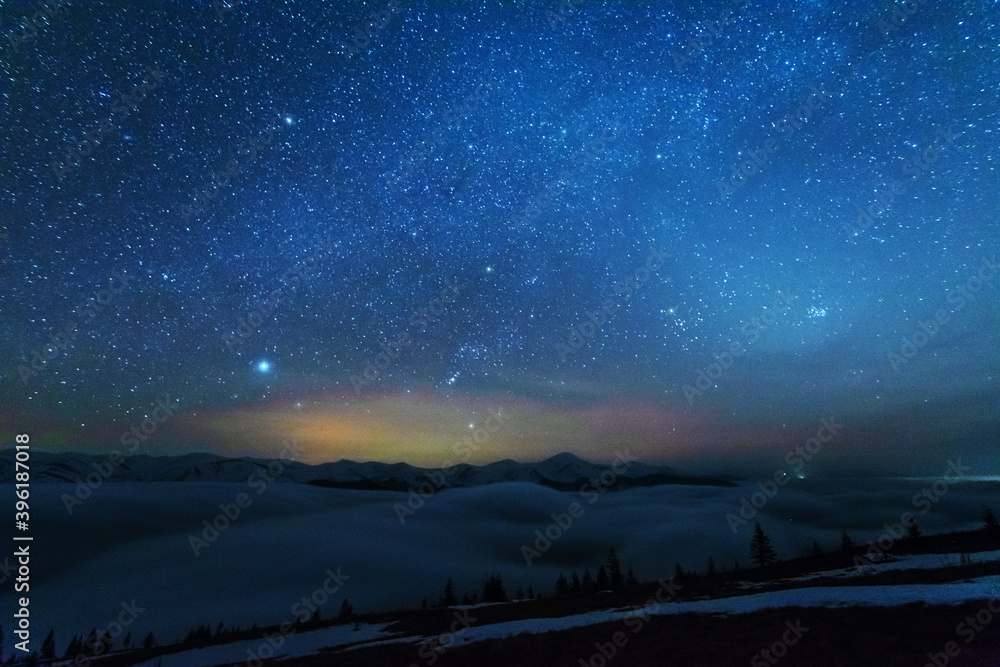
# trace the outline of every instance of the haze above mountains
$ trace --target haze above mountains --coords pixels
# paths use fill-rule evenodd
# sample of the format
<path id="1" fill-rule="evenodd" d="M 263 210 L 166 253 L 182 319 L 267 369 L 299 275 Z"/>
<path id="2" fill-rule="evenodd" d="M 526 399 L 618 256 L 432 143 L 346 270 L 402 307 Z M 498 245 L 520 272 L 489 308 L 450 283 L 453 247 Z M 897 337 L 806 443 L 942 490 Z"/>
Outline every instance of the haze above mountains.
<path id="1" fill-rule="evenodd" d="M 528 482 L 559 490 L 576 490 L 594 480 L 600 480 L 614 490 L 668 484 L 735 487 L 733 477 L 688 475 L 668 466 L 621 460 L 613 463 L 592 463 L 569 453 L 562 453 L 541 461 L 524 463 L 504 460 L 480 466 L 461 463 L 450 469 L 421 468 L 404 463 L 357 462 L 346 460 L 313 465 L 283 459 L 231 458 L 204 453 L 159 457 L 144 455 L 117 458 L 75 453 L 37 453 L 32 456 L 32 481 L 40 483 L 74 483 L 96 473 L 110 482 L 200 482 L 245 483 L 252 479 L 270 483 L 296 483 L 343 489 L 407 491 L 430 483 L 437 489 L 473 487 L 505 482 Z M 12 483 L 14 479 L 13 452 L 3 452 L 0 456 L 0 483 Z"/>

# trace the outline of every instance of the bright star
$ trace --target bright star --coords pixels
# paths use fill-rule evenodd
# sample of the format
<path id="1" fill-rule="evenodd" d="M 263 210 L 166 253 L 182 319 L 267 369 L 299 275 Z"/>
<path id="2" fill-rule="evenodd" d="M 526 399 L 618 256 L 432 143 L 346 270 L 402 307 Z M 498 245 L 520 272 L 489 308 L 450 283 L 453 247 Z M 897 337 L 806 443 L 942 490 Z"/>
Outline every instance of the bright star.
<path id="1" fill-rule="evenodd" d="M 258 362 L 257 367 L 258 371 L 262 373 L 267 373 L 270 369 L 270 364 L 268 361 L 265 360 Z"/>

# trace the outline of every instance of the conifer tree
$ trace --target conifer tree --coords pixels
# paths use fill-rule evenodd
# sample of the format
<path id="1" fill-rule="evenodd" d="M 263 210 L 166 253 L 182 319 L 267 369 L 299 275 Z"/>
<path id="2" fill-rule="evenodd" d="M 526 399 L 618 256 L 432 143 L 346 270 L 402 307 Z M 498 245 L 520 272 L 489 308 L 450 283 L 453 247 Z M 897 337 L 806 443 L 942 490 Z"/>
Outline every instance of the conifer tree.
<path id="1" fill-rule="evenodd" d="M 439 607 L 450 607 L 457 604 L 457 597 L 454 590 L 453 581 L 451 577 L 448 577 L 444 591 L 439 603 Z"/>
<path id="2" fill-rule="evenodd" d="M 754 533 L 750 545 L 750 550 L 752 561 L 759 566 L 763 567 L 777 562 L 777 557 L 771 545 L 770 539 L 765 534 L 759 522 L 755 525 Z"/>
<path id="3" fill-rule="evenodd" d="M 50 630 L 50 631 L 43 641 L 40 649 L 42 658 L 46 660 L 51 660 L 55 658 L 55 650 L 54 631 Z M 2 654 L 0 654 L 0 659 L 2 659 Z"/>
<path id="4" fill-rule="evenodd" d="M 606 561 L 607 573 L 610 581 L 610 585 L 615 588 L 619 588 L 623 585 L 624 581 L 622 573 L 620 560 L 613 546 L 611 547 Z"/>
<path id="5" fill-rule="evenodd" d="M 607 572 L 605 568 L 604 564 L 602 564 L 599 569 L 596 576 L 595 583 L 598 590 L 604 590 L 608 588 L 610 583 Z"/>

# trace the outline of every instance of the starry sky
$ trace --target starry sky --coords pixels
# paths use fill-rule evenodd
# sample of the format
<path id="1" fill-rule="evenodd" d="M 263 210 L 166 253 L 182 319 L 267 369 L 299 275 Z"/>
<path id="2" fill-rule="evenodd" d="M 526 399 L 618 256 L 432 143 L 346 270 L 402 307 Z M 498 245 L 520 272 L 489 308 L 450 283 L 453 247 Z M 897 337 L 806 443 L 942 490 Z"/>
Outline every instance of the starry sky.
<path id="1" fill-rule="evenodd" d="M 912 4 L 908 14 L 891 2 L 458 2 L 322 3 L 309 0 L 207 2 L 6 2 L 0 10 L 2 89 L 0 207 L 0 420 L 6 440 L 19 431 L 51 450 L 108 451 L 134 425 L 156 424 L 140 451 L 277 455 L 283 437 L 301 441 L 311 462 L 348 458 L 435 464 L 490 414 L 511 414 L 470 460 L 536 459 L 561 451 L 610 460 L 616 449 L 698 470 L 777 460 L 833 417 L 842 427 L 816 468 L 935 472 L 953 455 L 989 474 L 997 469 L 1000 308 L 998 301 L 1000 6 L 985 2 Z"/>

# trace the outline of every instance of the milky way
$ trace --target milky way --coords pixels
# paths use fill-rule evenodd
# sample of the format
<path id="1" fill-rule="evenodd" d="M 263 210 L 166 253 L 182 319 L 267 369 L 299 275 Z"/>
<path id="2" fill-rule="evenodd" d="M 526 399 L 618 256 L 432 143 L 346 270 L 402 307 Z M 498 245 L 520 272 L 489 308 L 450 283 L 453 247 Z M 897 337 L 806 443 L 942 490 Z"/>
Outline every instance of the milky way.
<path id="1" fill-rule="evenodd" d="M 430 406 L 487 396 L 469 415 L 519 401 L 549 409 L 650 410 L 771 433 L 813 431 L 819 419 L 836 413 L 856 439 L 939 450 L 996 440 L 1000 314 L 997 296 L 999 7 L 988 3 L 642 3 L 409 3 L 235 2 L 76 3 L 6 2 L 2 13 L 3 149 L 0 319 L 0 392 L 7 430 L 31 428 L 37 441 L 63 447 L 122 431 L 170 395 L 185 415 L 354 411 L 366 401 L 420 398 Z"/>

